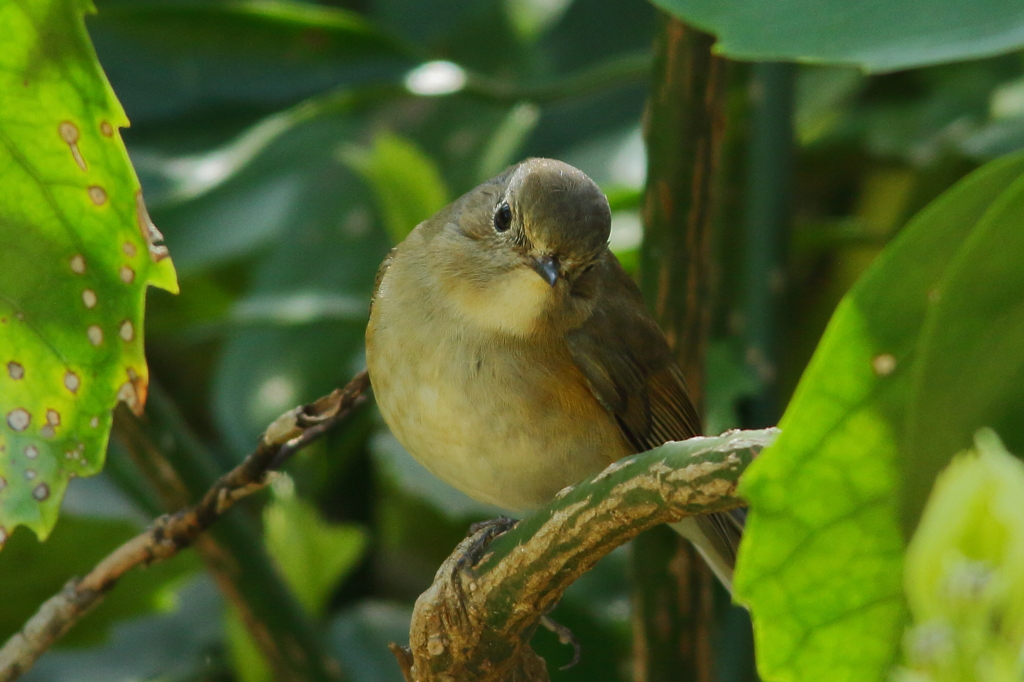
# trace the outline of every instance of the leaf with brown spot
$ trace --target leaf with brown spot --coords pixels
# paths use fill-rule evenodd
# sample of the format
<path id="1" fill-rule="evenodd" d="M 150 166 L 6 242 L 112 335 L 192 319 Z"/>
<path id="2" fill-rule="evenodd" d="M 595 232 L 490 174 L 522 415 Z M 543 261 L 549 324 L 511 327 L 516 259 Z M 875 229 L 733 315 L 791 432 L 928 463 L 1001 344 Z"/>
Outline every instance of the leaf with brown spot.
<path id="1" fill-rule="evenodd" d="M 143 407 L 148 375 L 142 344 L 143 312 L 147 285 L 177 291 L 175 271 L 137 199 L 141 190 L 117 130 L 128 122 L 98 63 L 82 20 L 92 3 L 28 0 L 0 4 L 0 33 L 5 39 L 0 55 L 0 177 L 5 185 L 0 193 L 0 369 L 0 481 L 0 536 L 7 537 L 17 525 L 27 525 L 44 538 L 54 525 L 69 478 L 92 475 L 102 468 L 114 404 L 126 398 L 137 412 Z"/>
<path id="2" fill-rule="evenodd" d="M 740 491 L 750 506 L 734 582 L 734 597 L 752 610 L 760 676 L 782 682 L 826 679 L 865 682 L 888 679 L 906 622 L 902 565 L 905 539 L 915 529 L 920 508 L 902 510 L 914 491 L 928 492 L 937 472 L 978 426 L 1019 417 L 1020 390 L 995 391 L 1020 376 L 1021 260 L 1020 218 L 1024 195 L 1024 154 L 1018 153 L 990 163 L 959 182 L 910 220 L 839 304 L 780 422 L 782 435 L 745 473 Z M 942 441 L 917 433 L 908 419 L 925 408 L 921 417 Z M 971 383 L 978 377 L 964 368 L 977 369 L 992 379 L 973 401 Z M 956 305 L 954 317 L 932 293 L 936 290 Z M 966 309 L 985 311 L 985 316 L 969 317 Z M 951 339 L 971 340 L 951 347 Z"/>

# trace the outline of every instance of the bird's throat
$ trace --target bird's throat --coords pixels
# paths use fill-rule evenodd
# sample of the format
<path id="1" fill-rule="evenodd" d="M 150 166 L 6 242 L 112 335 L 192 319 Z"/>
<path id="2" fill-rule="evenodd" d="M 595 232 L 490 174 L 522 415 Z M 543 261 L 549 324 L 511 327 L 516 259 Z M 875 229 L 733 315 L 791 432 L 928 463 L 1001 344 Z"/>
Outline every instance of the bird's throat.
<path id="1" fill-rule="evenodd" d="M 486 331 L 525 337 L 536 333 L 540 322 L 548 314 L 556 294 L 555 290 L 531 269 L 525 266 L 508 272 L 484 284 L 458 281 L 448 292 L 457 311 L 469 323 Z"/>

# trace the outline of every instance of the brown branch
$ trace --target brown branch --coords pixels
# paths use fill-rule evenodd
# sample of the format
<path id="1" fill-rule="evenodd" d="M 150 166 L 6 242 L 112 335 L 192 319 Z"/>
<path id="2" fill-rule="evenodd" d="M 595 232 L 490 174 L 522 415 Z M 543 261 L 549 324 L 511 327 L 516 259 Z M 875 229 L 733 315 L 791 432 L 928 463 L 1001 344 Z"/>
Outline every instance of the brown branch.
<path id="1" fill-rule="evenodd" d="M 145 531 L 123 544 L 102 560 L 83 578 L 70 580 L 61 591 L 46 601 L 18 633 L 12 636 L 0 649 L 0 682 L 11 682 L 28 670 L 40 656 L 96 605 L 126 572 L 138 566 L 146 566 L 172 557 L 195 542 L 203 532 L 237 501 L 266 486 L 269 472 L 296 452 L 324 435 L 329 429 L 349 416 L 354 409 L 365 401 L 369 380 L 364 370 L 344 387 L 307 405 L 295 408 L 281 416 L 268 427 L 255 450 L 239 465 L 219 478 L 196 504 L 159 518 Z"/>
<path id="2" fill-rule="evenodd" d="M 548 679 L 545 665 L 528 644 L 541 618 L 554 608 L 566 588 L 605 555 L 647 529 L 691 515 L 731 509 L 743 504 L 735 493 L 739 476 L 756 455 L 776 438 L 776 428 L 757 431 L 731 432 L 715 438 L 697 438 L 674 443 L 616 462 L 600 474 L 560 494 L 552 504 L 490 541 L 495 527 L 486 527 L 463 541 L 437 572 L 432 586 L 418 598 L 414 609 L 408 649 L 391 645 L 407 682 L 494 682 L 512 680 L 540 682 Z"/>

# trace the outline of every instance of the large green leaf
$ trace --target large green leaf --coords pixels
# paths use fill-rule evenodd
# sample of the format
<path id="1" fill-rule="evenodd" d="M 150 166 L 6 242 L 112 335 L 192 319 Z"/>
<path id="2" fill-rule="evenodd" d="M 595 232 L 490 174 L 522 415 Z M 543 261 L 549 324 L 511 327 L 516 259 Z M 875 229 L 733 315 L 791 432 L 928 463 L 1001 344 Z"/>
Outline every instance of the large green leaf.
<path id="1" fill-rule="evenodd" d="M 986 210 L 1024 171 L 1024 155 L 997 161 L 974 173 L 921 212 L 888 247 L 839 305 L 781 423 L 782 436 L 746 473 L 741 489 L 752 508 L 736 574 L 736 597 L 752 609 L 761 675 L 767 680 L 880 680 L 895 659 L 905 616 L 901 585 L 903 541 L 897 492 L 903 483 L 897 455 L 903 432 L 914 364 L 928 307 L 929 296 Z"/>
<path id="2" fill-rule="evenodd" d="M 331 154 L 333 145 L 343 145 L 344 135 L 332 139 L 329 121 L 364 114 L 381 99 L 389 102 L 400 93 L 396 86 L 375 86 L 310 98 L 293 107 L 264 118 L 222 146 L 196 154 L 167 156 L 149 151 L 135 153 L 136 167 L 142 171 L 153 216 L 158 220 L 174 252 L 177 271 L 184 277 L 249 255 L 266 247 L 307 211 L 307 187 L 319 179 L 318 161 Z M 330 202 L 330 193 L 319 198 Z"/>
<path id="3" fill-rule="evenodd" d="M 1009 52 L 1024 45 L 1024 5 L 1017 0 L 933 0 L 929 2 L 914 0 L 860 0 L 852 3 L 847 0 L 653 0 L 655 4 L 689 22 L 718 36 L 718 51 L 734 59 L 768 61 L 797 61 L 813 63 L 857 65 L 872 71 L 889 71 L 928 64 L 956 61 Z"/>
<path id="4" fill-rule="evenodd" d="M 924 330 L 908 417 L 907 450 L 904 462 L 906 520 L 908 534 L 916 523 L 937 472 L 947 464 L 954 453 L 968 446 L 976 429 L 992 424 L 1015 452 L 1024 452 L 1024 175 L 997 197 L 975 228 L 932 294 L 933 301 Z"/>
<path id="5" fill-rule="evenodd" d="M 177 290 L 173 267 L 145 208 L 139 187 L 117 130 L 128 123 L 96 60 L 81 20 L 87 1 L 29 0 L 0 4 L 0 33 L 5 39 L 0 55 L 0 173 L 6 187 L 0 196 L 0 413 L 0 543 L 15 526 L 23 523 L 45 538 L 56 520 L 61 499 L 70 477 L 94 475 L 102 466 L 114 403 L 122 399 L 138 412 L 145 401 L 148 373 L 143 351 L 142 318 L 147 285 Z"/>
<path id="6" fill-rule="evenodd" d="M 648 3 L 630 3 L 619 0 L 588 0 L 584 2 L 569 2 L 563 13 L 545 34 L 540 39 L 541 47 L 551 60 L 553 69 L 563 73 L 590 68 L 603 60 L 614 59 L 625 54 L 650 51 L 656 27 L 657 10 Z M 556 6 L 560 3 L 549 3 Z"/>

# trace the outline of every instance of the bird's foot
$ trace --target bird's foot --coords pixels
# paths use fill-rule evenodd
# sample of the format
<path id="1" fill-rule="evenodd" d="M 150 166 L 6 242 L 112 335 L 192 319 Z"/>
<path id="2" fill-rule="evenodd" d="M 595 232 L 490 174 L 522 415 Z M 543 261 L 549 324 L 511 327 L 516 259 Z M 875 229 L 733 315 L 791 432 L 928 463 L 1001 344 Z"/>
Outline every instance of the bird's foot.
<path id="1" fill-rule="evenodd" d="M 519 521 L 508 517 L 501 516 L 496 518 L 472 524 L 466 538 L 455 551 L 451 557 L 456 558 L 453 569 L 457 571 L 463 571 L 476 565 L 482 557 L 484 549 L 498 536 L 514 527 Z"/>
<path id="2" fill-rule="evenodd" d="M 504 516 L 500 516 L 495 518 L 473 523 L 470 525 L 468 536 L 472 536 L 484 530 L 491 531 L 488 537 L 488 541 L 514 527 L 519 522 L 515 519 Z"/>

